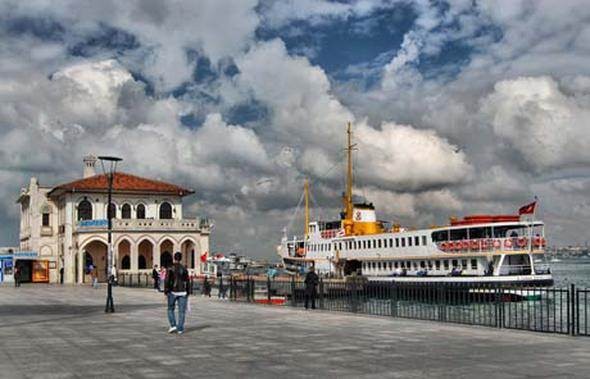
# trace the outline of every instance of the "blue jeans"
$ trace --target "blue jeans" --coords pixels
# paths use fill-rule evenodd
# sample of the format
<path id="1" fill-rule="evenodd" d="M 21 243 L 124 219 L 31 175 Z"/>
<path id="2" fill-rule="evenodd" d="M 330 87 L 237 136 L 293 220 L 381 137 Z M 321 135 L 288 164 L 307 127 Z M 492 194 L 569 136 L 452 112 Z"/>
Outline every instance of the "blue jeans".
<path id="1" fill-rule="evenodd" d="M 177 296 L 171 293 L 168 293 L 168 318 L 171 328 L 176 326 L 178 331 L 184 331 L 185 315 L 188 295 L 186 296 Z M 176 322 L 175 313 L 175 305 L 178 301 L 178 322 Z"/>

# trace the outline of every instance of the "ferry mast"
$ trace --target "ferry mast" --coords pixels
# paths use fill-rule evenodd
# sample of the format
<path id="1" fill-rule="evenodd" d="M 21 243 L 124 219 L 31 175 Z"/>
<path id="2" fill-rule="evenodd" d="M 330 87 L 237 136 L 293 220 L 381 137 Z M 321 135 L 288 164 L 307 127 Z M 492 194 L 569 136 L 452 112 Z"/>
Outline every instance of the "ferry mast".
<path id="1" fill-rule="evenodd" d="M 347 145 L 346 149 L 347 153 L 347 174 L 346 187 L 345 194 L 343 199 L 345 212 L 345 216 L 343 222 L 343 226 L 346 236 L 349 236 L 353 234 L 353 202 L 352 197 L 353 177 L 352 156 L 352 152 L 355 145 L 352 144 L 352 135 L 351 124 L 352 123 L 348 122 L 347 127 Z"/>

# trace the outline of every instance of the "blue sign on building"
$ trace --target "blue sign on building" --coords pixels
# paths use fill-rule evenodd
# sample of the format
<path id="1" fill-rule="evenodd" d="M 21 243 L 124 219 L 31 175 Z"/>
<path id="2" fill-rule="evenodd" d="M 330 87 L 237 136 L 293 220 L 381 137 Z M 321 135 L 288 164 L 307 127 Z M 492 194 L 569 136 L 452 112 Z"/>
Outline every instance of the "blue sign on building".
<path id="1" fill-rule="evenodd" d="M 18 259 L 30 259 L 37 258 L 38 256 L 38 252 L 34 251 L 18 251 L 13 253 L 13 256 L 15 260 Z"/>
<path id="2" fill-rule="evenodd" d="M 97 219 L 95 220 L 82 220 L 78 222 L 78 226 L 81 227 L 107 227 L 108 225 L 108 220 L 104 219 Z"/>

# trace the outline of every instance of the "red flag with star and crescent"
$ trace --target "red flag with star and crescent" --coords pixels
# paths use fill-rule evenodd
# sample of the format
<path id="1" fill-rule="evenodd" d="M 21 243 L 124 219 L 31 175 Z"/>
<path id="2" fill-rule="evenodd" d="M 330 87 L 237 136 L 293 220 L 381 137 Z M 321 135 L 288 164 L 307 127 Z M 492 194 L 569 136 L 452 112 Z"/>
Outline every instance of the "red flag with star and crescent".
<path id="1" fill-rule="evenodd" d="M 519 208 L 519 215 L 528 214 L 534 214 L 536 206 L 537 201 L 536 200 L 532 202 Z"/>
<path id="2" fill-rule="evenodd" d="M 204 252 L 200 257 L 201 262 L 204 263 L 207 261 L 208 256 L 208 252 Z"/>

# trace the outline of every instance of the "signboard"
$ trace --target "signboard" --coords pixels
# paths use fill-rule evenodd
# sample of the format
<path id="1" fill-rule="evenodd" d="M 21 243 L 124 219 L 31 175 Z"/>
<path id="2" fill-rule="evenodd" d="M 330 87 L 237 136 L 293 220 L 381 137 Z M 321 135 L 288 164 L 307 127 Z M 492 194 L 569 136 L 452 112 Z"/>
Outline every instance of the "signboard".
<path id="1" fill-rule="evenodd" d="M 18 251 L 13 253 L 13 256 L 15 260 L 20 259 L 34 259 L 38 257 L 38 252 L 34 251 Z"/>
<path id="2" fill-rule="evenodd" d="M 108 225 L 108 220 L 104 219 L 97 219 L 95 220 L 82 220 L 78 222 L 78 226 L 81 227 L 107 227 Z"/>
<path id="3" fill-rule="evenodd" d="M 0 254 L 0 259 L 11 259 L 13 258 L 13 254 Z"/>

